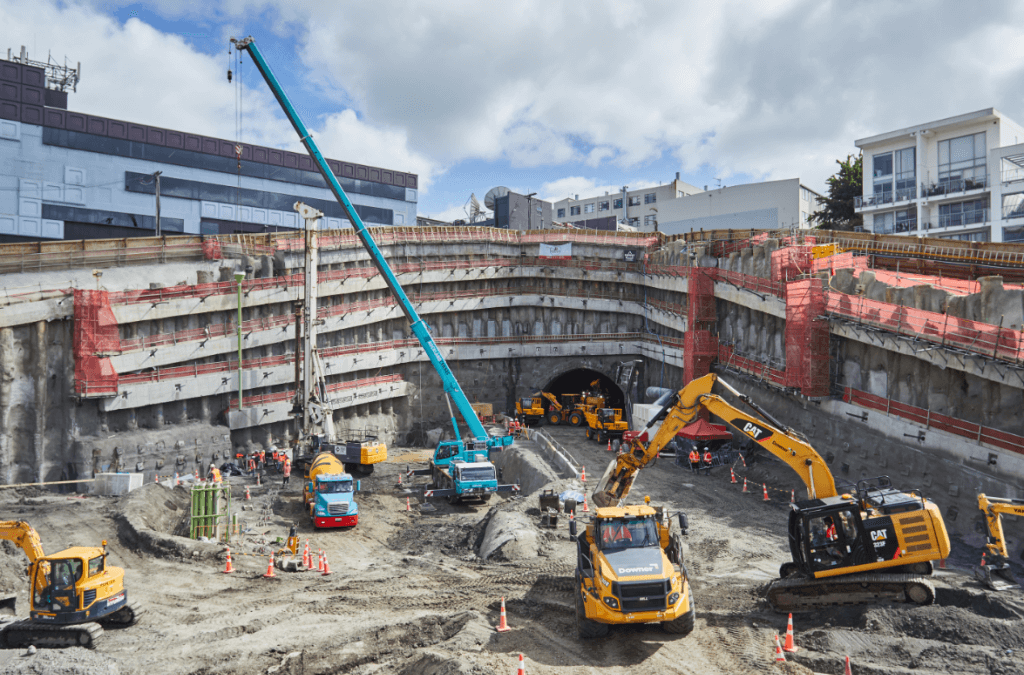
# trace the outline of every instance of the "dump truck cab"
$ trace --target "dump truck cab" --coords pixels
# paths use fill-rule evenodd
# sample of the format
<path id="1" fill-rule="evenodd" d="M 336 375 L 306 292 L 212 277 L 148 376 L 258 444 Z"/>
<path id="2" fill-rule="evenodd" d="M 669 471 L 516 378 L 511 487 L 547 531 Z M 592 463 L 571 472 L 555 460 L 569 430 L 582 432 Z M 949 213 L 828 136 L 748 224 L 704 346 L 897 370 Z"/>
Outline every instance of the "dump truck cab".
<path id="1" fill-rule="evenodd" d="M 593 410 L 586 410 L 585 416 L 588 427 L 586 437 L 601 443 L 611 439 L 621 439 L 624 432 L 628 430 L 629 426 L 628 422 L 622 419 L 622 410 L 613 408 L 598 408 Z"/>
<path id="2" fill-rule="evenodd" d="M 686 534 L 688 525 L 685 514 L 679 514 L 679 532 L 673 534 L 670 521 L 662 509 L 644 505 L 598 508 L 593 520 L 577 538 L 576 597 L 576 620 L 579 636 L 584 638 L 599 637 L 606 634 L 610 625 L 661 622 L 667 632 L 686 634 L 693 630 L 695 614 L 686 569 L 683 563 L 683 545 L 681 536 Z M 575 523 L 570 524 L 570 533 L 575 537 Z"/>
<path id="3" fill-rule="evenodd" d="M 534 424 L 546 415 L 543 406 L 543 398 L 539 394 L 534 396 L 522 397 L 516 401 L 516 415 L 522 419 L 526 424 Z"/>
<path id="4" fill-rule="evenodd" d="M 355 499 L 355 482 L 352 475 L 345 472 L 342 464 L 331 452 L 324 452 L 317 456 L 309 468 L 304 485 L 304 498 L 314 526 L 318 528 L 351 527 L 358 524 L 358 505 Z"/>

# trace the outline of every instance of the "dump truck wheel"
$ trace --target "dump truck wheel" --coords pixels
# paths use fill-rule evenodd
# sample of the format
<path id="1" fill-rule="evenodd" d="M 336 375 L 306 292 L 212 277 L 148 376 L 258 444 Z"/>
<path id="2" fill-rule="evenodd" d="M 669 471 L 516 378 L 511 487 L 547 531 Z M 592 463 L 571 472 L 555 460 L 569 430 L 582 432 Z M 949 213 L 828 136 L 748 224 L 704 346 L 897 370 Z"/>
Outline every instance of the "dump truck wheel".
<path id="1" fill-rule="evenodd" d="M 581 595 L 581 591 L 577 590 L 575 594 L 575 622 L 579 639 L 591 639 L 603 637 L 608 633 L 609 629 L 608 625 L 586 619 Z"/>
<path id="2" fill-rule="evenodd" d="M 662 623 L 663 630 L 668 633 L 682 635 L 686 635 L 693 631 L 695 623 L 695 609 L 691 597 L 689 611 L 685 614 L 671 621 L 667 621 Z"/>

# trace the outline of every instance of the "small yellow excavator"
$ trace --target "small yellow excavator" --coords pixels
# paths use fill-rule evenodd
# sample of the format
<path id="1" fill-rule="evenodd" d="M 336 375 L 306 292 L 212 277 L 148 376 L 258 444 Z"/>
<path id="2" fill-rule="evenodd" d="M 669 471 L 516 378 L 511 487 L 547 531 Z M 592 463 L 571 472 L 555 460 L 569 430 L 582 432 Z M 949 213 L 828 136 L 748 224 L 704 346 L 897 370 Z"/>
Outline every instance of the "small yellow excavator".
<path id="1" fill-rule="evenodd" d="M 1018 587 L 1019 584 L 1012 574 L 1009 563 L 1009 553 L 1003 532 L 1001 518 L 1002 514 L 1024 516 L 1024 500 L 989 497 L 982 493 L 978 495 L 978 508 L 985 514 L 988 533 L 988 542 L 986 546 L 987 559 L 974 570 L 976 578 L 989 589 L 998 591 Z"/>
<path id="2" fill-rule="evenodd" d="M 805 483 L 808 497 L 791 505 L 788 530 L 792 561 L 781 565 L 780 577 L 767 588 L 767 598 L 776 610 L 784 612 L 814 610 L 841 604 L 854 604 L 885 600 L 931 605 L 936 594 L 933 585 L 923 577 L 932 573 L 932 561 L 949 557 L 950 542 L 939 508 L 917 490 L 901 491 L 893 488 L 887 476 L 859 482 L 854 489 L 840 493 L 825 460 L 794 430 L 787 427 L 712 373 L 692 381 L 675 394 L 642 431 L 629 431 L 624 436 L 625 451 L 613 460 L 597 485 L 593 500 L 598 507 L 612 506 L 625 498 L 639 470 L 649 464 L 682 427 L 694 420 L 705 409 L 791 467 Z M 742 412 L 711 391 L 717 381 L 753 410 L 757 416 Z M 660 419 L 665 420 L 652 441 L 645 445 L 649 428 Z"/>
<path id="3" fill-rule="evenodd" d="M 24 551 L 29 561 L 27 571 L 31 586 L 29 618 L 8 624 L 0 630 L 0 648 L 18 648 L 33 645 L 47 647 L 81 646 L 91 648 L 103 632 L 103 627 L 118 628 L 134 625 L 142 613 L 142 606 L 136 601 L 129 602 L 124 585 L 124 569 L 107 565 L 106 540 L 101 547 L 73 547 L 52 555 L 45 555 L 38 534 L 28 523 L 19 521 L 0 521 L 0 540 L 12 541 Z"/>

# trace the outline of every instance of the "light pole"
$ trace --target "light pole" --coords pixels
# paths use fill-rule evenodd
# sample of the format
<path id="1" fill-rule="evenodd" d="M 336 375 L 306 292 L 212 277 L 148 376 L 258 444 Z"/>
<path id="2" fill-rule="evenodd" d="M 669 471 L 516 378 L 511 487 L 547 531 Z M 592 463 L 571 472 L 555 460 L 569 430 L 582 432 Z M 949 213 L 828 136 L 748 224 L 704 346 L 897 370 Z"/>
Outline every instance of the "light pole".
<path id="1" fill-rule="evenodd" d="M 245 278 L 244 272 L 236 272 L 234 275 L 237 285 L 237 334 L 238 356 L 238 388 L 239 392 L 238 403 L 238 410 L 241 411 L 243 407 L 243 388 L 242 339 L 242 282 Z"/>

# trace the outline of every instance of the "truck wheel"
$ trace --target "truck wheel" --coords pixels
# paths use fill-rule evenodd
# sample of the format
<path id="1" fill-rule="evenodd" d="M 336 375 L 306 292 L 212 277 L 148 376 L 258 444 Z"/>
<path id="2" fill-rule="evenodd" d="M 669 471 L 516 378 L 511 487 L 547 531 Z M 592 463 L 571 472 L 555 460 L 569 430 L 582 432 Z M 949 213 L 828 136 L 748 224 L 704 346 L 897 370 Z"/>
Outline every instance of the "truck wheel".
<path id="1" fill-rule="evenodd" d="M 686 635 L 693 631 L 695 620 L 695 610 L 692 597 L 691 596 L 689 612 L 671 621 L 667 621 L 662 623 L 663 630 L 668 633 L 682 635 Z"/>
<path id="2" fill-rule="evenodd" d="M 606 439 L 605 434 L 602 430 L 598 430 L 596 435 L 596 439 L 598 444 L 604 444 Z"/>
<path id="3" fill-rule="evenodd" d="M 586 439 L 589 440 L 591 439 L 591 430 L 589 427 L 586 429 L 585 436 L 586 434 Z"/>
<path id="4" fill-rule="evenodd" d="M 568 421 L 571 426 L 577 427 L 582 424 L 583 418 L 581 414 L 577 412 L 574 412 L 569 415 Z"/>
<path id="5" fill-rule="evenodd" d="M 608 625 L 586 619 L 581 592 L 578 588 L 575 594 L 575 620 L 578 637 L 581 639 L 591 639 L 603 637 L 608 633 L 609 629 Z"/>
<path id="6" fill-rule="evenodd" d="M 453 505 L 453 506 L 458 504 L 461 498 L 457 495 L 451 495 L 447 497 L 448 504 Z"/>
<path id="7" fill-rule="evenodd" d="M 549 424 L 553 426 L 558 426 L 561 422 L 561 417 L 560 413 L 556 411 L 553 411 L 549 413 L 547 420 Z"/>

